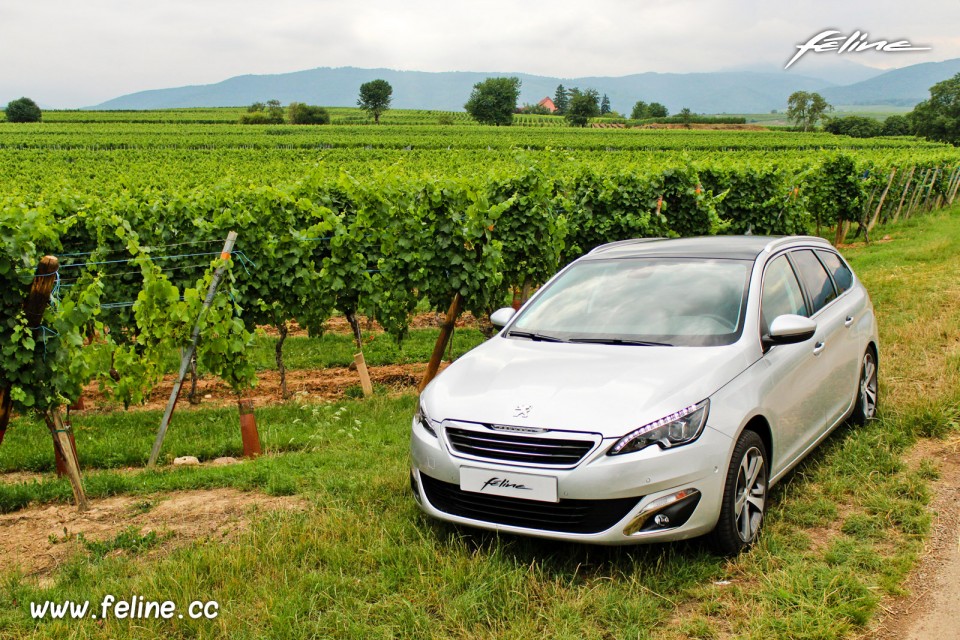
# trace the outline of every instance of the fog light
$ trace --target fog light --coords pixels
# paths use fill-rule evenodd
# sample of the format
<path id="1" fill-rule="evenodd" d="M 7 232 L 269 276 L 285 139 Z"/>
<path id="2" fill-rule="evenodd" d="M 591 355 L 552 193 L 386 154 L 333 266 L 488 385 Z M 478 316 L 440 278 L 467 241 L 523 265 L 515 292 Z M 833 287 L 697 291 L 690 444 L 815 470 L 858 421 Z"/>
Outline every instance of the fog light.
<path id="1" fill-rule="evenodd" d="M 688 488 L 655 500 L 646 506 L 625 528 L 623 534 L 629 536 L 639 533 L 682 526 L 689 519 L 699 502 L 701 495 L 698 489 Z"/>

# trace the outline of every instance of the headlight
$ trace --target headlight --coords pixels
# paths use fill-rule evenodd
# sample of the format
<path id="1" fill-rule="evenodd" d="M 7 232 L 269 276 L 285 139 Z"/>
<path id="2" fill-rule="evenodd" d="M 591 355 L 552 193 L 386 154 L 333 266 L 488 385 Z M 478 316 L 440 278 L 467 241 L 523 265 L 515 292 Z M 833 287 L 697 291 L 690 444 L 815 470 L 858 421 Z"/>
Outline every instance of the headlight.
<path id="1" fill-rule="evenodd" d="M 431 420 L 424 410 L 422 401 L 419 401 L 417 410 L 415 414 L 414 420 L 424 428 L 428 433 L 437 438 L 437 434 L 432 425 L 432 421 Z"/>
<path id="2" fill-rule="evenodd" d="M 696 439 L 700 434 L 705 424 L 709 409 L 709 399 L 690 406 L 654 422 L 639 428 L 624 436 L 609 450 L 608 455 L 617 455 L 639 451 L 652 444 L 657 444 L 664 449 L 688 443 Z"/>

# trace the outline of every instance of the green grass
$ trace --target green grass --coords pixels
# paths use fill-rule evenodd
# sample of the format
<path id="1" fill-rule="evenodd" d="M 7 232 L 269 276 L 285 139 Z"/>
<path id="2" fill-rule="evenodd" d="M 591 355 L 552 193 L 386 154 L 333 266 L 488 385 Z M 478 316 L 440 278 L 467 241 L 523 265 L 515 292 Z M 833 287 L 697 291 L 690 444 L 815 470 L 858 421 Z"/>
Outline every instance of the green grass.
<path id="1" fill-rule="evenodd" d="M 357 350 L 353 335 L 327 333 L 319 337 L 288 337 L 284 343 L 284 364 L 289 369 L 309 369 L 351 365 Z M 381 365 L 419 363 L 428 361 L 439 333 L 439 329 L 413 329 L 399 345 L 389 336 L 383 333 L 364 333 L 364 356 L 367 364 L 374 366 Z M 249 357 L 259 370 L 276 370 L 275 349 L 277 338 L 269 336 L 258 336 Z M 459 328 L 454 331 L 452 354 L 455 359 L 486 340 L 482 333 L 475 329 Z M 172 372 L 179 363 L 171 360 Z"/>
<path id="2" fill-rule="evenodd" d="M 881 321 L 881 418 L 862 428 L 842 427 L 773 490 L 765 533 L 753 550 L 729 561 L 712 556 L 698 541 L 633 548 L 599 548 L 502 536 L 442 525 L 421 516 L 409 495 L 407 437 L 414 396 L 384 396 L 329 405 L 285 405 L 258 410 L 258 421 L 269 456 L 237 465 L 128 471 L 105 469 L 88 472 L 85 480 L 91 497 L 223 486 L 302 496 L 310 505 L 306 511 L 256 518 L 251 529 L 228 544 L 199 541 L 170 551 L 137 554 L 140 532 L 106 542 L 115 549 L 102 557 L 84 548 L 45 582 L 22 575 L 13 568 L 0 569 L 0 637 L 232 638 L 478 638 L 847 638 L 864 630 L 883 596 L 901 594 L 904 577 L 917 558 L 930 527 L 930 483 L 938 473 L 930 461 L 910 465 L 903 454 L 919 439 L 956 433 L 960 422 L 960 386 L 955 343 L 960 313 L 954 302 L 960 275 L 960 206 L 879 231 L 893 241 L 847 250 L 858 274 L 869 287 Z M 106 594 L 133 594 L 185 604 L 195 600 L 219 600 L 221 615 L 216 620 L 128 621 L 36 622 L 29 619 L 29 601 L 76 599 L 98 601 Z M 82 462 L 107 467 L 123 465 L 124 456 L 143 461 L 160 417 L 154 412 L 77 417 L 77 436 Z M 240 451 L 236 411 L 228 408 L 187 411 L 176 416 L 163 454 L 192 453 L 207 458 Z M 0 449 L 0 469 L 33 469 L 51 456 L 49 440 L 40 424 L 19 418 Z M 0 487 L 0 510 L 19 509 L 31 502 L 70 501 L 69 485 L 53 478 Z"/>

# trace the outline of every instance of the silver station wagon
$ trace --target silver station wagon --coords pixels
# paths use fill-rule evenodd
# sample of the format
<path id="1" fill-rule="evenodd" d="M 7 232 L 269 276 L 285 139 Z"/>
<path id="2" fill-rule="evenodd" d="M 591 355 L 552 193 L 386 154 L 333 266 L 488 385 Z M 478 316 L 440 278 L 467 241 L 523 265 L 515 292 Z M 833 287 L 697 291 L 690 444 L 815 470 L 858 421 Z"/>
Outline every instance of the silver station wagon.
<path id="1" fill-rule="evenodd" d="M 508 307 L 490 316 L 501 332 L 452 364 L 423 391 L 412 426 L 412 489 L 417 503 L 428 515 L 451 522 L 510 533 L 597 544 L 622 544 L 669 541 L 709 534 L 720 553 L 737 553 L 754 542 L 762 525 L 770 488 L 845 419 L 866 422 L 876 414 L 879 336 L 869 295 L 841 256 L 824 240 L 812 237 L 740 237 L 628 240 L 601 246 L 565 267 L 516 313 Z"/>

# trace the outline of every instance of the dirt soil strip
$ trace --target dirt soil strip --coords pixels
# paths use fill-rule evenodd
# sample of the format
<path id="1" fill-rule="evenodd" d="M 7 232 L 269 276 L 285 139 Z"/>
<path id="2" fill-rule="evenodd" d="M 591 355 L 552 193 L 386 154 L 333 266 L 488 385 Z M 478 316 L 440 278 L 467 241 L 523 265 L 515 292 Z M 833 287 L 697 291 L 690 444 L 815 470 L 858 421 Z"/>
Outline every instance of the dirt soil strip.
<path id="1" fill-rule="evenodd" d="M 348 388 L 360 386 L 358 371 L 350 367 L 331 367 L 323 369 L 287 370 L 287 386 L 292 398 L 304 400 L 337 400 L 343 398 Z M 373 383 L 383 385 L 397 392 L 415 391 L 426 369 L 426 363 L 403 365 L 369 366 L 368 370 Z M 219 378 L 208 377 L 198 381 L 198 393 L 204 398 L 199 405 L 191 405 L 187 398 L 189 379 L 184 383 L 184 387 L 177 405 L 177 411 L 213 406 L 236 405 L 237 398 Z M 255 407 L 281 403 L 279 375 L 276 371 L 258 371 L 258 384 L 253 390 L 244 394 L 244 398 L 254 400 Z M 163 410 L 167 404 L 176 376 L 170 373 L 153 391 L 145 404 L 133 406 L 129 410 Z M 106 411 L 122 409 L 120 405 L 104 397 L 95 382 L 84 389 L 84 409 Z M 443 362 L 441 366 L 441 372 L 449 363 Z"/>
<path id="2" fill-rule="evenodd" d="M 438 328 L 442 325 L 445 315 L 441 313 L 423 313 L 412 316 L 409 325 L 411 329 Z M 324 324 L 324 331 L 337 334 L 348 334 L 353 331 L 344 316 L 335 316 L 327 320 Z M 463 312 L 456 321 L 456 328 L 479 328 L 482 324 L 469 312 Z M 362 331 L 383 332 L 381 325 L 374 320 L 365 316 L 357 316 Z M 288 336 L 304 337 L 308 335 L 307 330 L 303 328 L 295 321 L 291 321 L 288 325 Z M 267 336 L 277 337 L 278 333 L 275 327 L 271 325 L 264 325 L 260 327 Z"/>
<path id="3" fill-rule="evenodd" d="M 249 526 L 256 511 L 304 511 L 308 504 L 300 497 L 272 497 L 252 492 L 243 492 L 232 489 L 217 489 L 179 492 L 150 496 L 123 496 L 91 501 L 91 510 L 81 513 L 72 505 L 39 506 L 0 516 L 0 548 L 3 554 L 3 570 L 18 568 L 26 574 L 41 577 L 49 575 L 74 553 L 85 549 L 76 536 L 82 533 L 87 542 L 109 540 L 132 525 L 143 535 L 153 531 L 166 539 L 146 555 L 151 556 L 174 546 L 180 546 L 201 538 L 216 541 L 230 540 Z"/>
<path id="4" fill-rule="evenodd" d="M 933 531 L 922 559 L 905 585 L 909 595 L 882 604 L 886 612 L 862 638 L 873 640 L 960 640 L 960 436 L 949 441 L 921 440 L 907 458 L 918 462 L 923 459 L 933 460 L 937 465 L 941 477 L 933 484 L 934 498 L 929 508 L 934 512 Z"/>

